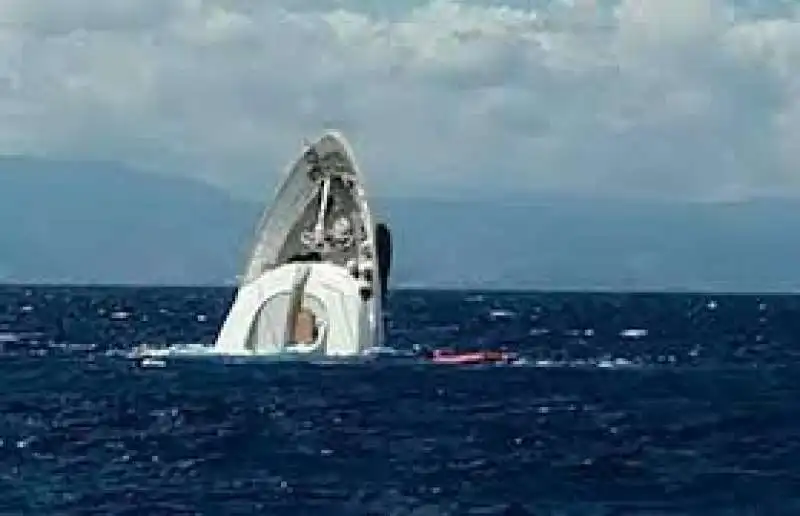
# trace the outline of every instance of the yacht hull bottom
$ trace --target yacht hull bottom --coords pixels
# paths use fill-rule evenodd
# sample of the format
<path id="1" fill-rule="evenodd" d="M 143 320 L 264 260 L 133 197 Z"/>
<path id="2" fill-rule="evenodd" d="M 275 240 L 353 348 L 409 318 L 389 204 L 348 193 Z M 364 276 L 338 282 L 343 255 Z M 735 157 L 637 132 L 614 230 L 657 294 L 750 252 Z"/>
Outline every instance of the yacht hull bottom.
<path id="1" fill-rule="evenodd" d="M 357 357 L 370 348 L 381 344 L 380 299 L 362 297 L 361 285 L 345 268 L 331 263 L 289 263 L 267 271 L 254 280 L 240 287 L 214 345 L 213 352 L 217 354 L 260 356 L 278 358 L 292 358 Z M 294 339 L 289 327 L 293 325 L 298 310 L 311 314 L 314 329 L 313 336 L 306 339 Z"/>

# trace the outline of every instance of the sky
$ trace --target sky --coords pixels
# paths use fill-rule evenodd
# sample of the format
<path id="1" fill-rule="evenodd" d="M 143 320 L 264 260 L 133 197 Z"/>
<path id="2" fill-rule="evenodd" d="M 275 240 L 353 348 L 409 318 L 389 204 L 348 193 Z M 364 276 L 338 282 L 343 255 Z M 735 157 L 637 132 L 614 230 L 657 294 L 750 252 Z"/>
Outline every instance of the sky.
<path id="1" fill-rule="evenodd" d="M 764 195 L 800 196 L 800 8 L 778 0 L 669 0 L 573 1 L 338 0 L 0 0 L 0 153 L 117 161 L 139 168 L 202 179 L 242 195 L 261 198 L 270 191 L 303 142 L 329 128 L 343 129 L 378 195 L 410 196 L 535 194 L 543 192 L 724 201 Z"/>

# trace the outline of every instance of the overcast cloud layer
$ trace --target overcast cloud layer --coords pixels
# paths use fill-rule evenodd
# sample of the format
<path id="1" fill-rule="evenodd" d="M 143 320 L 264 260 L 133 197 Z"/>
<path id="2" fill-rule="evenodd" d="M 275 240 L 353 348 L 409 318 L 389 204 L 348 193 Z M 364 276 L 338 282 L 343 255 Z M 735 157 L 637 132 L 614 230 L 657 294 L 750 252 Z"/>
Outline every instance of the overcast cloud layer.
<path id="1" fill-rule="evenodd" d="M 462 192 L 521 192 L 543 190 L 714 199 L 778 193 L 800 195 L 800 11 L 773 0 L 734 3 L 710 0 L 625 0 L 611 4 L 582 0 L 555 2 L 458 2 L 454 0 L 301 1 L 297 0 L 0 0 L 0 152 L 105 159 L 202 178 L 238 191 L 267 192 L 305 136 L 315 136 L 326 126 L 342 128 L 351 140 L 375 190 L 382 195 L 435 195 L 453 187 Z"/>

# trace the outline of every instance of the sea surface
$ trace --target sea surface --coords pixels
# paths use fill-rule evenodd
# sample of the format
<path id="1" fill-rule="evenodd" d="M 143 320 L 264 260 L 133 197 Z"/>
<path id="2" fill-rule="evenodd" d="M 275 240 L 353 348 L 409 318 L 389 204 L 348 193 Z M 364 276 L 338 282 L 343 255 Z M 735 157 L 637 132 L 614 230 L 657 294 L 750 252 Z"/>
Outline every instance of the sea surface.
<path id="1" fill-rule="evenodd" d="M 753 296 L 500 293 L 399 291 L 391 297 L 391 344 L 400 348 L 418 344 L 472 348 L 505 346 L 529 357 L 527 366 L 460 367 L 424 364 L 229 364 L 199 360 L 146 369 L 118 353 L 139 344 L 212 342 L 233 294 L 230 289 L 5 287 L 0 289 L 0 514 L 7 515 L 328 515 L 800 515 L 800 296 Z"/>

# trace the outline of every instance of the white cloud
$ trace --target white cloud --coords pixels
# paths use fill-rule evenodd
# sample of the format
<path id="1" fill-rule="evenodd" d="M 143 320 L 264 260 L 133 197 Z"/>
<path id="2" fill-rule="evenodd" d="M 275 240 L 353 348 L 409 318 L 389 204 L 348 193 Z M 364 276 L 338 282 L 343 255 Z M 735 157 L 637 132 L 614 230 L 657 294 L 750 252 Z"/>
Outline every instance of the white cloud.
<path id="1" fill-rule="evenodd" d="M 765 193 L 800 193 L 800 14 L 773 0 L 772 9 L 759 13 L 723 0 L 623 0 L 612 5 L 590 0 L 509 4 L 430 0 L 322 1 L 278 0 L 0 0 L 0 151 L 117 159 L 138 166 L 197 176 L 238 190 L 268 191 L 304 137 L 317 135 L 325 125 L 342 128 L 352 141 L 379 194 L 437 195 L 452 189 L 469 192 L 557 190 L 708 198 Z"/>

